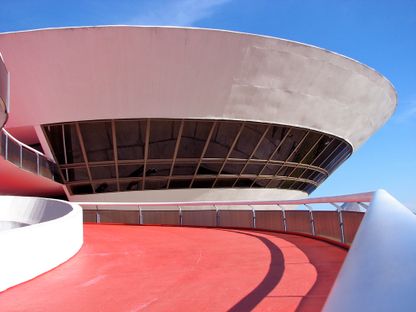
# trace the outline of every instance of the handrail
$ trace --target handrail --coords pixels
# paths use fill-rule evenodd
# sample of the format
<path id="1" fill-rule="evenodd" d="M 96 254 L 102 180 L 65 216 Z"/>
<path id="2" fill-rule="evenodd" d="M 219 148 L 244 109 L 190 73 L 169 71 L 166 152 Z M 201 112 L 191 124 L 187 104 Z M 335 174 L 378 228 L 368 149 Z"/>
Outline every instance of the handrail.
<path id="1" fill-rule="evenodd" d="M 374 192 L 368 192 L 364 193 L 346 195 L 315 198 L 309 198 L 293 200 L 279 200 L 275 201 L 271 200 L 258 200 L 254 201 L 252 200 L 230 201 L 203 201 L 183 202 L 185 201 L 177 202 L 77 202 L 77 204 L 84 206 L 138 206 L 147 207 L 180 206 L 232 206 L 242 206 L 246 205 L 255 206 L 280 205 L 297 205 L 314 204 L 337 203 L 371 202 Z"/>
<path id="2" fill-rule="evenodd" d="M 18 140 L 5 129 L 0 130 L 3 131 L 6 135 L 7 136 L 20 146 L 23 148 L 27 149 L 49 160 L 50 160 L 46 155 L 37 150 L 22 142 L 21 142 Z"/>
<path id="3" fill-rule="evenodd" d="M 0 137 L 2 138 L 5 137 L 5 142 L 1 138 L 0 146 L 0 155 L 4 157 L 7 160 L 13 163 L 21 168 L 29 171 L 33 173 L 59 182 L 61 180 L 59 175 L 55 174 L 56 170 L 52 167 L 56 166 L 55 162 L 47 157 L 46 155 L 22 142 L 17 139 L 6 130 L 4 128 L 0 130 Z M 10 150 L 11 143 L 18 146 L 18 155 L 11 155 Z M 24 158 L 24 150 L 35 155 L 36 159 Z M 47 166 L 42 166 L 41 161 L 47 163 Z M 47 170 L 46 174 L 41 169 L 43 168 Z M 29 161 L 30 165 L 27 165 L 27 161 Z"/>
<path id="4" fill-rule="evenodd" d="M 295 233 L 311 236 L 333 242 L 347 248 L 352 241 L 363 215 L 362 211 L 349 211 L 343 209 L 345 203 L 356 203 L 362 208 L 368 207 L 362 203 L 370 202 L 373 196 L 372 192 L 348 195 L 290 200 L 245 200 L 235 201 L 151 202 L 75 202 L 84 208 L 85 222 L 107 223 L 154 224 L 185 226 L 197 226 L 247 228 Z M 315 209 L 314 204 L 327 204 L 326 209 Z M 300 209 L 302 204 L 306 209 Z"/>

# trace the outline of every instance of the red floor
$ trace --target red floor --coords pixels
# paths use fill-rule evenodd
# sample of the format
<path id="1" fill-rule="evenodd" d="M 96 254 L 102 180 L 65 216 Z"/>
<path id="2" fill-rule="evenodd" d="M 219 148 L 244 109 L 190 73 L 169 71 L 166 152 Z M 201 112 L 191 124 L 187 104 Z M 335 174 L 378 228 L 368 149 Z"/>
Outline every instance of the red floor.
<path id="1" fill-rule="evenodd" d="M 253 309 L 259 311 L 320 311 L 347 251 L 323 242 L 299 236 L 234 230 L 218 229 L 87 224 L 85 228 L 85 242 L 80 252 L 67 262 L 55 269 L 33 280 L 0 293 L 0 311 L 215 311 L 247 311 Z"/>

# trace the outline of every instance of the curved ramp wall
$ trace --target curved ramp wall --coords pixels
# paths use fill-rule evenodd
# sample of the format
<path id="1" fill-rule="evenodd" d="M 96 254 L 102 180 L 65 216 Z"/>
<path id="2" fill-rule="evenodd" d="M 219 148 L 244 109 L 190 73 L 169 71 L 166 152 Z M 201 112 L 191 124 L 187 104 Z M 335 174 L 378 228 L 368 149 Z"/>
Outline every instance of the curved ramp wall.
<path id="1" fill-rule="evenodd" d="M 327 312 L 368 311 L 414 311 L 416 306 L 415 285 L 416 268 L 415 264 L 416 254 L 415 242 L 416 232 L 416 215 L 410 210 L 399 202 L 384 190 L 378 190 L 375 195 L 362 221 L 350 250 L 327 300 L 323 311 Z"/>
<path id="2" fill-rule="evenodd" d="M 0 231 L 0 245 L 2 249 L 0 259 L 0 291 L 31 279 L 61 264 L 77 253 L 83 243 L 82 210 L 78 205 L 56 200 L 40 198 L 9 196 L 0 196 L 0 220 L 3 224 L 26 225 L 21 227 Z"/>

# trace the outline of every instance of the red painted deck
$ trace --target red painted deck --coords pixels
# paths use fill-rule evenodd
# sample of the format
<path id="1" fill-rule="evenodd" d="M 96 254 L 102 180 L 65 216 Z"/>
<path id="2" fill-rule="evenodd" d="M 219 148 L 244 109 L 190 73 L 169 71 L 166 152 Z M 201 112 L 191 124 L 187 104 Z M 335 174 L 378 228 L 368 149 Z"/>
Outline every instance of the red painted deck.
<path id="1" fill-rule="evenodd" d="M 219 229 L 87 224 L 85 228 L 85 242 L 80 252 L 67 262 L 55 269 L 33 280 L 10 289 L 0 294 L 0 311 L 215 311 L 247 311 L 253 309 L 259 311 L 320 311 L 347 251 L 323 242 L 299 236 L 261 232 Z"/>

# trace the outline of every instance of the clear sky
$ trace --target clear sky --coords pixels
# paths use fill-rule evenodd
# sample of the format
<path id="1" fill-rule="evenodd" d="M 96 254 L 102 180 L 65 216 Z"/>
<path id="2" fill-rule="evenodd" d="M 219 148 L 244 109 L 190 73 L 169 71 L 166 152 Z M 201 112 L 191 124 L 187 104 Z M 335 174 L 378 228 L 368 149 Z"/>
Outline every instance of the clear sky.
<path id="1" fill-rule="evenodd" d="M 232 30 L 280 37 L 319 46 L 353 58 L 372 67 L 388 78 L 396 88 L 399 97 L 398 106 L 393 118 L 366 143 L 323 184 L 313 195 L 318 196 L 363 192 L 383 188 L 390 192 L 410 208 L 416 209 L 416 1 L 412 0 L 198 0 L 121 0 L 117 1 L 101 0 L 80 1 L 14 0 L 0 0 L 0 32 L 50 27 L 124 24 L 131 25 L 166 25 L 202 27 Z"/>

